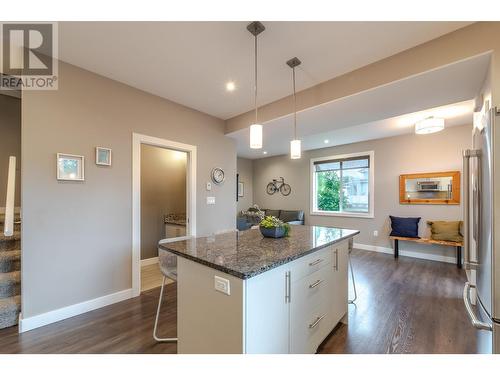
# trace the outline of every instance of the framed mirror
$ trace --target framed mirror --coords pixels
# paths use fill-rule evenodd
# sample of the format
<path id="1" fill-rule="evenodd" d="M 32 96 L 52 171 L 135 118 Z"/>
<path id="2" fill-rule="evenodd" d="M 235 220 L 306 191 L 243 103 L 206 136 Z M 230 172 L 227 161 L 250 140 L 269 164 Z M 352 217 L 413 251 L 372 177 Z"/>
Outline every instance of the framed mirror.
<path id="1" fill-rule="evenodd" d="M 437 204 L 441 205 L 454 204 L 460 204 L 460 171 L 450 171 L 448 172 L 422 173 L 400 175 L 399 185 L 400 197 L 400 204 Z"/>

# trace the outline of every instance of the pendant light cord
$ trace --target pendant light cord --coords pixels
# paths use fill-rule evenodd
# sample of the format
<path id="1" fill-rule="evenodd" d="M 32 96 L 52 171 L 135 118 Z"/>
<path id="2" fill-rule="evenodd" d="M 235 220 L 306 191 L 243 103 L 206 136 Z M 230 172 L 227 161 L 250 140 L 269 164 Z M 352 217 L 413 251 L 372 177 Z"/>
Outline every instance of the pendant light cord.
<path id="1" fill-rule="evenodd" d="M 258 124 L 258 115 L 257 98 L 258 82 L 257 84 L 258 79 L 257 62 L 257 35 L 255 35 L 255 76 L 254 95 L 255 115 L 255 124 Z"/>
<path id="2" fill-rule="evenodd" d="M 292 68 L 293 80 L 293 91 L 294 109 L 294 140 L 298 139 L 297 138 L 297 121 L 296 102 L 296 92 L 295 73 L 295 67 Z"/>

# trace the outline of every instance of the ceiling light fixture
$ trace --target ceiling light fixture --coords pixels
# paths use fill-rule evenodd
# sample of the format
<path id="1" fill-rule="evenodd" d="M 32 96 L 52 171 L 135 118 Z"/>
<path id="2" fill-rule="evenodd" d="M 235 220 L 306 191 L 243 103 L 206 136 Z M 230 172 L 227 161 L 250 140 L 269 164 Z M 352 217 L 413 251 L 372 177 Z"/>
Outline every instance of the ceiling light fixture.
<path id="1" fill-rule="evenodd" d="M 433 133 L 438 132 L 444 129 L 444 119 L 442 118 L 429 117 L 417 122 L 415 125 L 415 133 L 418 134 L 429 134 Z"/>
<path id="2" fill-rule="evenodd" d="M 263 138 L 262 134 L 263 132 L 262 125 L 258 123 L 258 115 L 257 98 L 258 88 L 257 81 L 258 83 L 257 56 L 257 36 L 266 29 L 260 21 L 254 21 L 247 26 L 247 30 L 254 36 L 255 40 L 255 73 L 254 94 L 255 116 L 255 121 L 250 127 L 250 148 L 255 149 L 261 149 L 263 144 Z"/>
<path id="3" fill-rule="evenodd" d="M 326 138 L 324 141 L 325 144 L 328 144 L 329 142 L 328 138 L 327 140 Z"/>
<path id="4" fill-rule="evenodd" d="M 236 86 L 234 82 L 232 81 L 230 81 L 226 83 L 226 91 L 231 92 L 235 90 L 236 88 Z"/>
<path id="5" fill-rule="evenodd" d="M 292 70 L 293 91 L 294 113 L 294 135 L 293 139 L 290 143 L 290 155 L 291 159 L 301 159 L 301 141 L 297 137 L 297 121 L 296 98 L 296 88 L 295 71 L 295 67 L 299 66 L 302 62 L 296 57 L 295 57 L 285 62 Z"/>
<path id="6" fill-rule="evenodd" d="M 266 155 L 267 153 L 267 151 L 263 151 L 263 154 Z"/>

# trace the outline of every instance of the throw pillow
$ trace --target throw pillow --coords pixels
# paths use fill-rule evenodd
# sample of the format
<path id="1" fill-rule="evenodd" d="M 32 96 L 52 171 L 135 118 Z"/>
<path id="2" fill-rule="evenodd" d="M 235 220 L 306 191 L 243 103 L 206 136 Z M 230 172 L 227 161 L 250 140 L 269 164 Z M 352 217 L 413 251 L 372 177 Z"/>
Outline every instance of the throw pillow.
<path id="1" fill-rule="evenodd" d="M 416 218 L 404 218 L 400 217 L 390 216 L 391 222 L 392 232 L 391 230 L 390 236 L 394 236 L 415 238 L 419 238 L 418 233 L 418 225 L 421 218 L 420 217 Z"/>

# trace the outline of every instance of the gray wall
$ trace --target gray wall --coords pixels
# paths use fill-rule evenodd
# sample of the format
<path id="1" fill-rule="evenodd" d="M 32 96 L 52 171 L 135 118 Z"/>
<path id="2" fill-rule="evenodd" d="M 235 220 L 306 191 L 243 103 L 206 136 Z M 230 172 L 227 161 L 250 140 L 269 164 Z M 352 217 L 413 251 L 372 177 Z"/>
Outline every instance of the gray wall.
<path id="1" fill-rule="evenodd" d="M 5 205 L 7 182 L 8 174 L 9 156 L 16 156 L 16 183 L 15 206 L 19 208 L 20 204 L 21 190 L 20 191 L 21 182 L 21 99 L 0 94 L 0 207 L 4 209 Z"/>
<path id="2" fill-rule="evenodd" d="M 141 259 L 146 259 L 158 256 L 157 245 L 159 240 L 165 238 L 165 234 L 163 216 L 172 213 L 181 213 L 186 214 L 186 177 L 187 157 L 186 153 L 143 144 L 141 148 Z"/>
<path id="3" fill-rule="evenodd" d="M 461 126 L 447 129 L 435 134 L 420 136 L 414 134 L 357 143 L 305 152 L 300 160 L 291 160 L 287 155 L 254 160 L 254 201 L 262 207 L 282 209 L 303 209 L 306 214 L 306 224 L 315 225 L 329 225 L 357 229 L 361 231 L 355 242 L 368 245 L 392 247 L 388 238 L 390 230 L 389 215 L 422 217 L 420 224 L 420 236 L 428 234 L 426 220 L 460 220 L 462 216 L 462 205 L 399 205 L 399 175 L 409 173 L 462 170 L 461 150 L 470 147 L 472 126 Z M 310 216 L 310 158 L 374 150 L 375 178 L 375 219 L 315 216 Z M 287 198 L 280 194 L 268 195 L 265 190 L 266 184 L 273 179 L 282 175 L 292 188 L 292 192 Z M 452 248 L 426 248 L 419 247 L 419 251 L 450 256 L 454 256 Z M 378 230 L 379 236 L 373 237 L 373 230 Z M 405 248 L 412 249 L 412 244 L 404 244 Z"/>
<path id="4" fill-rule="evenodd" d="M 22 294 L 23 314 L 25 318 L 59 308 L 131 288 L 132 284 L 132 133 L 135 132 L 197 146 L 197 229 L 199 234 L 234 228 L 235 197 L 236 151 L 234 141 L 224 136 L 224 124 L 221 120 L 65 63 L 59 63 L 59 90 L 50 92 L 26 91 L 23 96 L 22 119 L 23 186 L 22 191 L 23 219 Z M 86 155 L 85 182 L 57 182 L 55 165 L 57 152 Z M 214 186 L 209 195 L 216 197 L 216 205 L 207 206 L 205 184 L 214 165 L 226 170 L 226 181 L 220 186 Z M 96 145 L 113 148 L 113 166 L 109 168 L 98 168 L 94 162 L 94 149 Z"/>
<path id="5" fill-rule="evenodd" d="M 249 207 L 253 205 L 253 160 L 244 158 L 237 158 L 237 172 L 239 175 L 239 181 L 244 183 L 244 196 L 239 198 L 237 204 L 237 212 L 248 209 Z"/>

